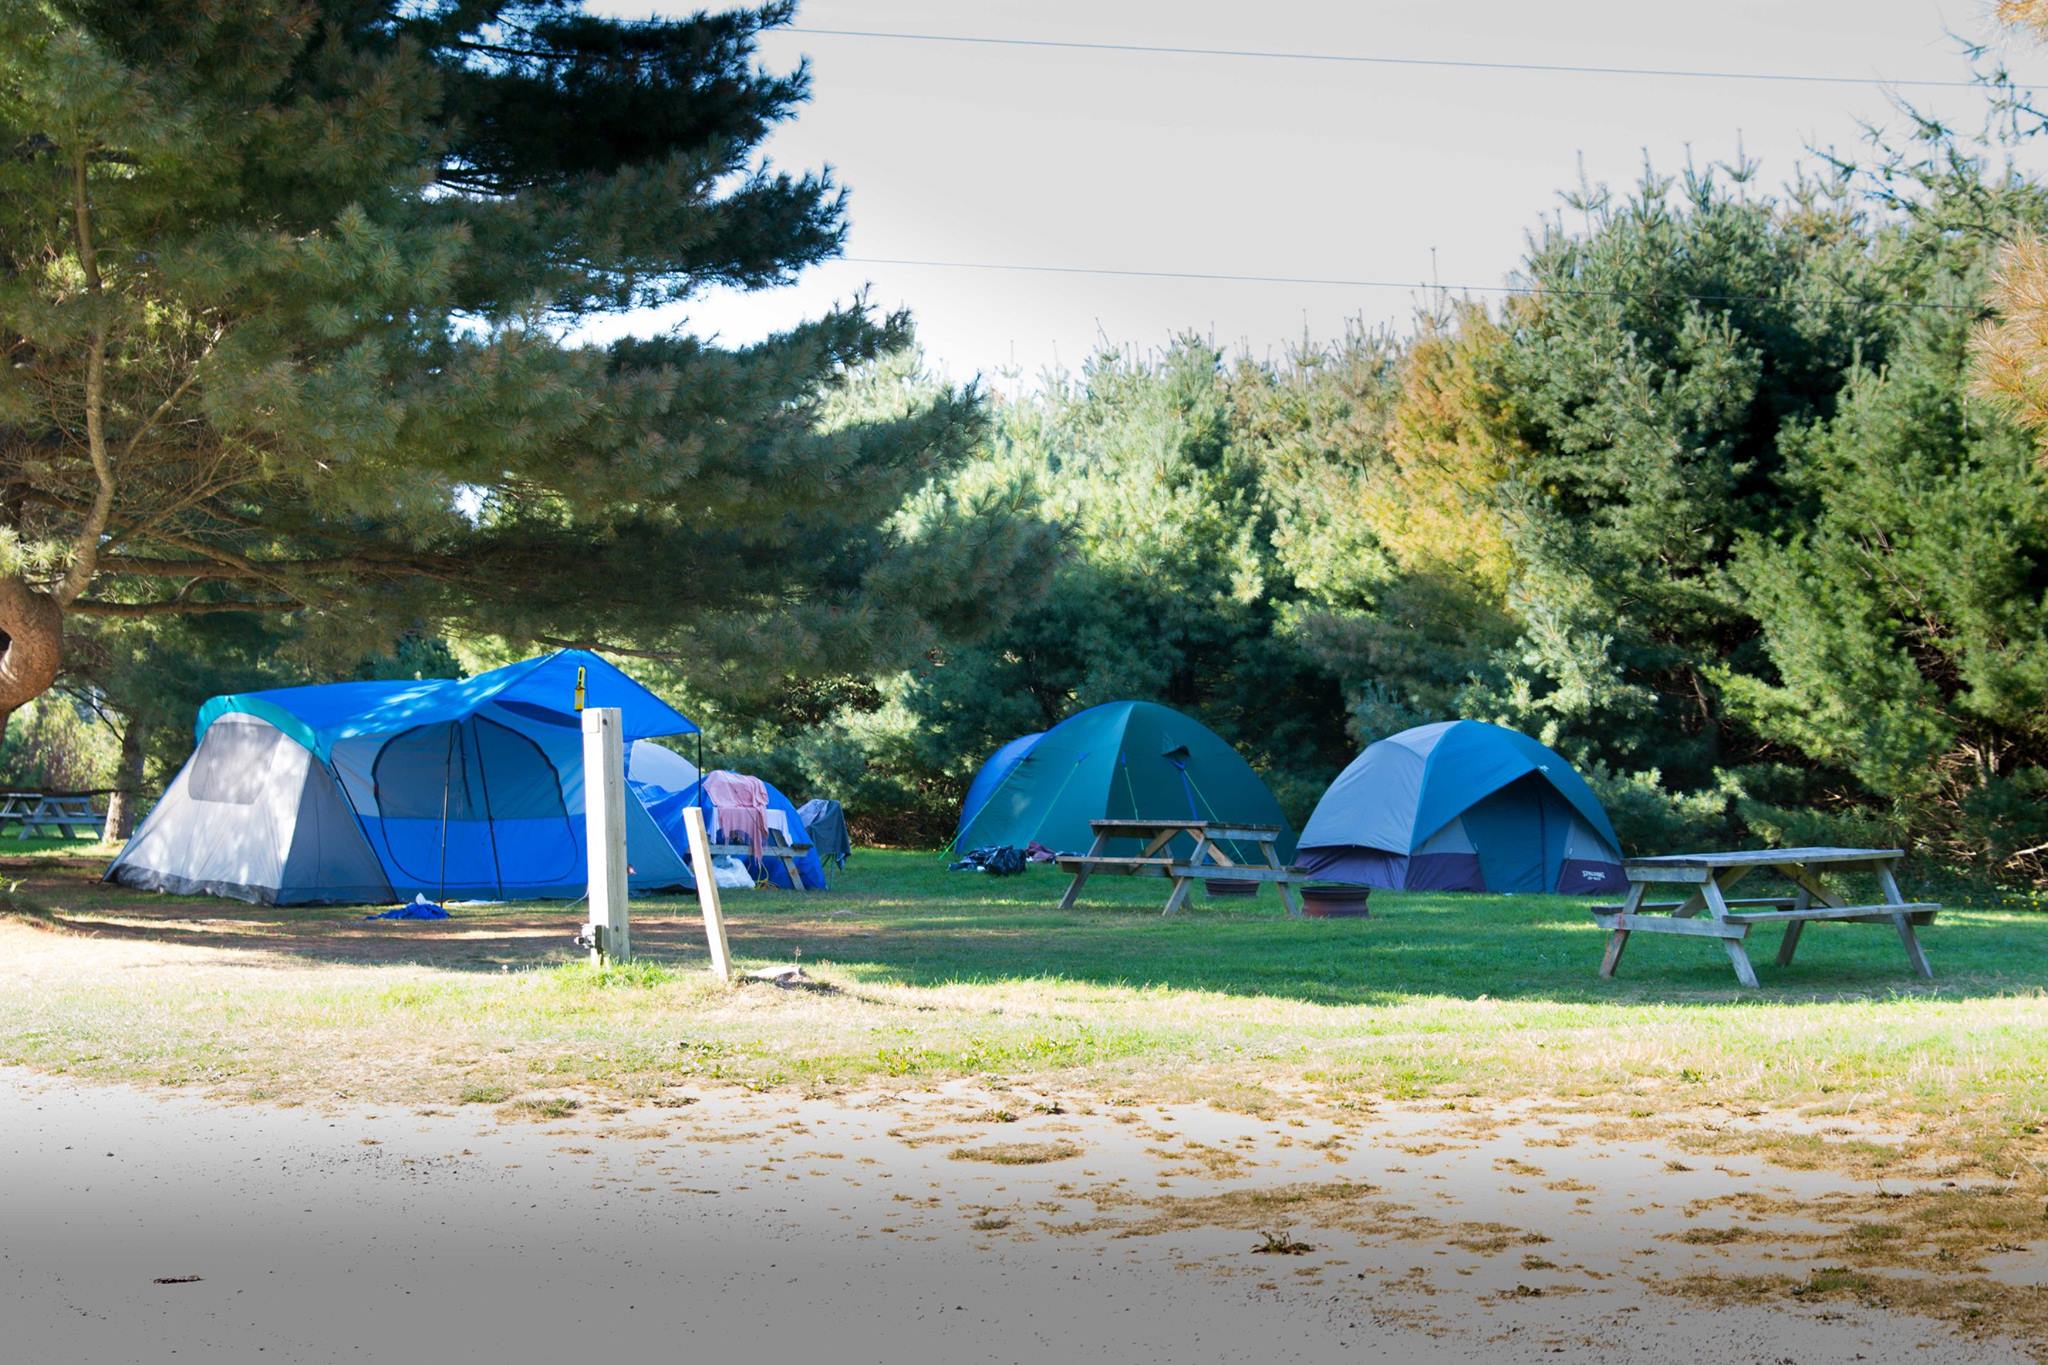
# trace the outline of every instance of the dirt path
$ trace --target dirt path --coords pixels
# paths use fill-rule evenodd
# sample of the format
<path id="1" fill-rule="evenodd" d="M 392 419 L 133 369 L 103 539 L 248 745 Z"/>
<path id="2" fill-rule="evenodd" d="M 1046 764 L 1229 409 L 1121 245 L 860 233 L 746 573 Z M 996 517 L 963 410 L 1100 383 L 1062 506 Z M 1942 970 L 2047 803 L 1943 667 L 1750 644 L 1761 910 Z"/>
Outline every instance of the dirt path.
<path id="1" fill-rule="evenodd" d="M 0 1319 L 19 1358 L 76 1360 L 521 1360 L 579 1358 L 601 1342 L 681 1358 L 712 1350 L 845 1361 L 1526 1361 L 1574 1361 L 2023 1362 L 2020 1346 L 1842 1302 L 1721 1309 L 1645 1288 L 1705 1270 L 1773 1269 L 1784 1249 L 1684 1233 L 1735 1222 L 1723 1202 L 1737 1190 L 1806 1203 L 1841 1193 L 1851 1181 L 1733 1161 L 1674 1172 L 1661 1154 L 1531 1120 L 1459 1126 L 1425 1110 L 1377 1113 L 1343 1129 L 1194 1110 L 1117 1109 L 970 1087 L 832 1102 L 715 1092 L 639 1111 L 579 1109 L 565 1117 L 230 1108 L 0 1071 Z M 1253 1251 L 1268 1234 L 1309 1248 L 1290 1254 Z M 2039 1258 L 2006 1271 L 2040 1275 Z"/>

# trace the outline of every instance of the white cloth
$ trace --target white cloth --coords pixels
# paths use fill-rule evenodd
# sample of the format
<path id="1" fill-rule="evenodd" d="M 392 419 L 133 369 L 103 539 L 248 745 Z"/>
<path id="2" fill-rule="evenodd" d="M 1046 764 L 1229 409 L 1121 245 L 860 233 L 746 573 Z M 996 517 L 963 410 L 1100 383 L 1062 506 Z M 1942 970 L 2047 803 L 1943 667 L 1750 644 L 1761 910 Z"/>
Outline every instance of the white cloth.
<path id="1" fill-rule="evenodd" d="M 780 835 L 785 844 L 793 843 L 790 833 L 786 813 L 769 807 L 763 814 L 767 828 Z M 714 838 L 724 843 L 724 834 L 718 819 L 718 808 L 713 807 Z"/>

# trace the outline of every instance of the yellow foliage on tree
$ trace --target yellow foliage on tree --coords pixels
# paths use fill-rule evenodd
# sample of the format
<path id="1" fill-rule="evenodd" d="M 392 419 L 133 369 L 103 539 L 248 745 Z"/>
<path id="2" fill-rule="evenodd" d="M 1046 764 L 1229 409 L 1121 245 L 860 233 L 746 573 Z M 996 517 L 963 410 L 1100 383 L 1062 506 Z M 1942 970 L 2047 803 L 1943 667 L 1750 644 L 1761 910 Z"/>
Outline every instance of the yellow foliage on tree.
<path id="1" fill-rule="evenodd" d="M 1365 516 L 1397 565 L 1410 573 L 1440 575 L 1469 584 L 1491 601 L 1504 601 L 1515 564 L 1494 494 L 1516 463 L 1517 447 L 1499 419 L 1504 399 L 1494 363 L 1507 342 L 1507 333 L 1477 305 L 1463 305 L 1447 324 L 1428 326 L 1414 344 L 1387 434 L 1393 477 L 1371 487 L 1366 496 Z"/>
<path id="2" fill-rule="evenodd" d="M 2048 461 L 2048 243 L 2034 233 L 2020 234 L 2001 251 L 1990 291 L 1999 316 L 1979 326 L 1975 339 L 1977 393 L 2003 405 L 2017 420 L 2038 432 Z M 1999 0 L 1995 11 L 2001 21 L 2048 39 L 2048 0 Z"/>
<path id="3" fill-rule="evenodd" d="M 2048 35 L 2048 0 L 1998 0 L 1995 13 L 2000 21 L 2016 27 L 2030 28 L 2043 35 Z"/>

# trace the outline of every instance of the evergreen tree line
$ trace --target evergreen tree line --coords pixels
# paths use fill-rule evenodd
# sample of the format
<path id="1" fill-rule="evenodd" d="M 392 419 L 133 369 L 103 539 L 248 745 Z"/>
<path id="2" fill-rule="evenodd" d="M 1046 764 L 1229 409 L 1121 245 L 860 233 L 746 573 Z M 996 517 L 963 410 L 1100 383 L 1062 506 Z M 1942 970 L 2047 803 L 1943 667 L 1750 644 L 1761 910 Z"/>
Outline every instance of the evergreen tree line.
<path id="1" fill-rule="evenodd" d="M 1993 316 L 1984 299 L 2003 244 L 2042 225 L 2048 197 L 2010 166 L 1997 136 L 1971 140 L 1924 121 L 1912 141 L 1769 192 L 1742 163 L 1645 177 L 1626 192 L 1579 191 L 1532 237 L 1517 294 L 1488 305 L 1446 302 L 1407 337 L 1362 332 L 1275 358 L 1235 358 L 1191 335 L 1149 354 L 1113 350 L 992 412 L 972 458 L 899 515 L 906 531 L 942 504 L 998 520 L 1013 562 L 977 636 L 928 649 L 912 667 L 738 698 L 705 695 L 721 752 L 797 790 L 837 794 L 876 837 L 943 843 L 966 780 L 994 745 L 1101 701 L 1145 697 L 1188 710 L 1241 748 L 1298 820 L 1358 747 L 1416 723 L 1465 716 L 1519 728 L 1558 748 L 1592 780 L 1632 850 L 1735 842 L 1911 844 L 1941 862 L 2001 881 L 2048 875 L 2048 479 L 2030 433 L 1973 390 L 1973 337 Z M 873 385 L 906 404 L 929 382 L 900 357 Z"/>
<path id="2" fill-rule="evenodd" d="M 754 51 L 792 4 L 627 25 L 561 0 L 55 0 L 0 10 L 0 692 L 6 777 L 147 792 L 190 751 L 192 709 L 210 693 L 345 677 L 445 675 L 564 643 L 614 646 L 709 728 L 713 760 L 844 801 L 870 838 L 943 843 L 965 781 L 994 744 L 1113 698 L 1153 698 L 1200 716 L 1258 764 L 1297 820 L 1359 746 L 1422 720 L 1475 716 L 1537 734 L 1586 771 L 1635 849 L 1745 840 L 1909 842 L 1981 877 L 2048 878 L 2048 491 L 2040 455 L 2048 196 L 2009 159 L 2043 118 L 1998 86 L 1982 136 L 1913 118 L 1911 139 L 1770 191 L 1747 163 L 1649 175 L 1619 195 L 1584 187 L 1532 236 L 1515 293 L 1487 303 L 1444 300 L 1412 329 L 1244 358 L 1189 336 L 1153 352 L 1111 351 L 1016 398 L 935 379 L 914 357 L 909 318 L 850 304 L 747 347 L 676 333 L 584 345 L 580 325 L 725 287 L 772 287 L 840 250 L 847 206 L 831 176 L 774 171 L 759 149 L 808 96 L 808 69 L 763 70 Z"/>

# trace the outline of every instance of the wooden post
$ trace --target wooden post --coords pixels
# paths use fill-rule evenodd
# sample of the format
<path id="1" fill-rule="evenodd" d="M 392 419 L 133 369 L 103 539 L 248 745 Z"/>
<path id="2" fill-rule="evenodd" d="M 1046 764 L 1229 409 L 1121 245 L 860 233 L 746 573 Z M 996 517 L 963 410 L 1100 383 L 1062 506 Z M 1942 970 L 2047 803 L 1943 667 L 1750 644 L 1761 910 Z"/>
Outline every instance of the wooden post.
<path id="1" fill-rule="evenodd" d="M 588 886 L 588 922 L 592 942 L 591 965 L 602 965 L 607 961 L 625 962 L 631 959 L 625 814 L 625 795 L 622 714 L 618 708 L 591 708 L 581 711 L 582 721 Z"/>
<path id="2" fill-rule="evenodd" d="M 732 979 L 732 967 L 709 840 L 702 809 L 693 803 L 683 812 L 691 855 L 692 873 L 704 919 L 713 974 L 726 983 Z"/>

